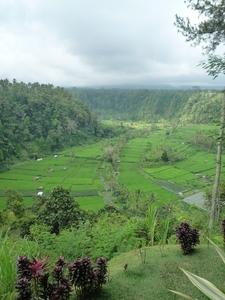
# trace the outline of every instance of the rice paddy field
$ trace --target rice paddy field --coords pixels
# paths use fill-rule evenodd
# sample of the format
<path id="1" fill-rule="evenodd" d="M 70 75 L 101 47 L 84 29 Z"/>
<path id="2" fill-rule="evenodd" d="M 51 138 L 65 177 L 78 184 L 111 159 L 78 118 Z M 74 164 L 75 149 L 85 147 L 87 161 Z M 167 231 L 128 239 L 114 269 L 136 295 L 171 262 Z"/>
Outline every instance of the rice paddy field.
<path id="1" fill-rule="evenodd" d="M 201 150 L 190 143 L 190 139 L 199 131 L 209 134 L 217 130 L 216 126 L 206 125 L 194 125 L 180 128 L 168 137 L 165 133 L 165 130 L 158 130 L 150 134 L 148 138 L 137 138 L 130 141 L 125 145 L 120 155 L 121 161 L 119 167 L 120 172 L 119 181 L 129 187 L 133 191 L 139 189 L 147 194 L 153 192 L 162 203 L 179 199 L 179 193 L 183 193 L 184 197 L 198 192 L 203 191 L 212 186 L 215 174 L 216 160 L 216 154 L 211 152 Z M 164 163 L 159 158 L 159 162 L 154 162 L 162 155 L 162 151 L 158 150 L 160 145 L 165 148 L 170 149 L 171 148 L 176 155 L 177 161 L 170 163 Z M 147 155 L 151 162 L 143 163 L 143 157 Z M 225 179 L 223 168 L 222 169 L 221 179 Z M 216 139 L 215 141 L 215 152 L 216 150 Z"/>
<path id="2" fill-rule="evenodd" d="M 198 129 L 208 133 L 216 130 L 216 126 L 202 125 L 195 126 L 180 127 L 176 132 L 171 133 L 168 138 L 165 130 L 161 129 L 149 132 L 148 137 L 139 137 L 129 140 L 124 146 L 119 156 L 118 167 L 118 174 L 117 179 L 119 183 L 125 185 L 132 193 L 139 189 L 146 197 L 153 192 L 162 204 L 171 201 L 176 201 L 180 199 L 179 193 L 186 195 L 193 194 L 204 190 L 212 185 L 215 174 L 216 158 L 216 154 L 196 148 L 190 143 L 190 139 Z M 4 192 L 6 188 L 12 188 L 23 194 L 25 206 L 30 206 L 37 193 L 42 186 L 43 195 L 49 195 L 52 190 L 57 186 L 61 186 L 70 190 L 72 195 L 77 201 L 83 209 L 92 210 L 97 210 L 103 207 L 107 204 L 107 200 L 105 196 L 105 185 L 103 181 L 109 179 L 109 171 L 112 172 L 112 166 L 101 159 L 102 155 L 102 143 L 90 144 L 92 145 L 79 146 L 68 149 L 57 154 L 57 159 L 54 155 L 47 157 L 43 157 L 42 160 L 25 162 L 14 166 L 8 171 L 0 174 L 0 209 L 5 208 L 5 201 Z M 162 152 L 160 147 L 165 147 L 165 145 L 175 153 L 178 159 L 174 162 L 170 163 L 166 163 L 159 159 Z M 145 163 L 142 159 L 148 155 L 149 160 Z M 225 179 L 225 174 L 222 167 L 222 178 Z"/>
<path id="3" fill-rule="evenodd" d="M 59 153 L 55 159 L 54 156 L 42 158 L 42 160 L 28 162 L 15 167 L 8 171 L 0 174 L 0 209 L 4 208 L 5 204 L 4 191 L 7 188 L 12 188 L 21 193 L 24 197 L 26 206 L 32 205 L 32 197 L 37 195 L 37 193 L 41 187 L 44 195 L 48 195 L 57 186 L 62 186 L 70 190 L 72 195 L 76 198 L 77 202 L 85 209 L 97 210 L 105 206 L 104 199 L 100 195 L 104 189 L 98 173 L 98 169 L 100 162 L 99 156 L 101 153 L 99 144 L 94 144 L 83 147 L 79 146 L 60 153 Z"/>

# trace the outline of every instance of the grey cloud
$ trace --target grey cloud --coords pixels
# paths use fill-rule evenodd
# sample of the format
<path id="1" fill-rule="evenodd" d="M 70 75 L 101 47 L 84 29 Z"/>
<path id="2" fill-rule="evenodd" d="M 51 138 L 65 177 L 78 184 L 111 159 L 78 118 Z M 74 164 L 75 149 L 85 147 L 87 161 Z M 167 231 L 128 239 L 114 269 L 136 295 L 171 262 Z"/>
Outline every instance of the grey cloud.
<path id="1" fill-rule="evenodd" d="M 191 48 L 173 25 L 176 13 L 187 15 L 186 7 L 181 0 L 168 1 L 148 0 L 116 0 L 112 1 L 98 0 L 74 0 L 60 1 L 50 0 L 46 1 L 40 0 L 12 0 L 3 2 L 0 14 L 0 28 L 4 45 L 0 51 L 0 62 L 1 66 L 0 77 L 13 78 L 19 76 L 18 80 L 29 81 L 47 81 L 59 85 L 87 85 L 117 83 L 137 83 L 155 81 L 162 83 L 177 82 L 206 82 L 210 80 L 201 68 L 197 66 L 198 62 L 203 59 L 200 48 Z"/>

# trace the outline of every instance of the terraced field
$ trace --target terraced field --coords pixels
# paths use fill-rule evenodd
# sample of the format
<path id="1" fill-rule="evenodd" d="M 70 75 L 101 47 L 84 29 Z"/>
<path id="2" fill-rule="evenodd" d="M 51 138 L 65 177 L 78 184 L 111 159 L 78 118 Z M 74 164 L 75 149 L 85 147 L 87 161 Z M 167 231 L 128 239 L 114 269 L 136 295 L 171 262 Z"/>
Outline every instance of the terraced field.
<path id="1" fill-rule="evenodd" d="M 213 126 L 199 126 L 195 126 L 183 127 L 167 136 L 165 130 L 149 131 L 148 137 L 139 137 L 129 140 L 124 146 L 120 154 L 118 162 L 118 170 L 117 181 L 121 184 L 125 186 L 133 193 L 139 189 L 146 199 L 151 193 L 155 194 L 161 203 L 179 200 L 181 191 L 186 196 L 205 190 L 208 187 L 212 186 L 215 173 L 216 154 L 200 150 L 190 143 L 190 137 L 195 134 L 196 130 L 204 129 L 208 131 L 215 129 Z M 13 167 L 10 171 L 0 174 L 0 209 L 5 208 L 4 190 L 9 187 L 18 190 L 24 197 L 24 201 L 27 206 L 31 205 L 33 196 L 37 195 L 38 189 L 42 187 L 44 195 L 48 195 L 56 186 L 60 185 L 66 188 L 70 189 L 71 193 L 84 209 L 89 209 L 96 210 L 102 207 L 109 202 L 106 196 L 105 189 L 107 186 L 104 181 L 110 180 L 110 176 L 114 171 L 111 164 L 101 160 L 103 149 L 103 142 L 90 145 L 74 147 L 65 151 L 58 153 L 57 158 L 52 157 L 45 157 L 41 160 L 37 161 L 32 161 Z M 163 162 L 161 158 L 163 149 L 169 149 L 169 156 L 171 150 L 176 158 L 173 162 Z M 222 178 L 225 178 L 225 174 L 222 167 Z"/>
<path id="2" fill-rule="evenodd" d="M 186 195 L 192 194 L 204 190 L 208 187 L 212 186 L 215 173 L 216 158 L 216 154 L 200 150 L 190 143 L 190 137 L 194 136 L 195 132 L 198 130 L 210 131 L 216 128 L 212 126 L 197 126 L 197 125 L 182 128 L 168 137 L 163 130 L 154 132 L 150 134 L 149 138 L 141 139 L 134 139 L 126 144 L 120 156 L 121 160 L 119 181 L 123 184 L 127 185 L 131 190 L 139 189 L 146 193 L 154 192 L 161 202 L 179 199 L 179 193 Z M 163 149 L 172 149 L 173 153 L 176 157 L 176 161 L 171 163 L 163 163 L 161 159 Z M 144 156 L 149 158 L 147 163 L 142 160 Z M 224 178 L 224 173 L 222 168 L 222 178 Z M 136 167 L 139 163 L 139 169 Z"/>
<path id="3" fill-rule="evenodd" d="M 71 194 L 75 197 L 78 202 L 87 209 L 91 209 L 95 210 L 101 208 L 105 205 L 104 200 L 100 195 L 104 189 L 97 170 L 100 162 L 99 160 L 100 148 L 98 143 L 94 145 L 86 146 L 85 148 L 79 147 L 65 151 L 57 155 L 57 158 L 51 157 L 46 157 L 39 161 L 35 161 L 24 164 L 4 173 L 0 174 L 0 208 L 4 207 L 5 204 L 4 193 L 5 188 L 13 188 L 20 192 L 26 198 L 25 203 L 29 206 L 32 202 L 32 197 L 36 195 L 39 188 L 42 188 L 43 194 L 48 195 L 56 186 L 60 185 L 71 190 Z M 74 154 L 74 150 L 76 150 L 76 154 Z"/>

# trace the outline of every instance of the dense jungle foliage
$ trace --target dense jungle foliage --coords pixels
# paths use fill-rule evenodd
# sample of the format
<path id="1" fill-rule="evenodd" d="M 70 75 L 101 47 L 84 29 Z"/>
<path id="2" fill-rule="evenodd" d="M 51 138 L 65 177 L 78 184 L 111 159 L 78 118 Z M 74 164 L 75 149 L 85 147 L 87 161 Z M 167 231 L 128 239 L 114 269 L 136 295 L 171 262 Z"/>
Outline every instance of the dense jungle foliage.
<path id="1" fill-rule="evenodd" d="M 174 119 L 188 123 L 197 123 L 195 124 L 217 122 L 220 118 L 220 113 L 223 95 L 217 91 L 210 91 L 194 89 L 190 90 L 149 90 L 145 89 L 141 90 L 115 89 L 70 88 L 69 91 L 77 97 L 89 105 L 90 108 L 102 119 L 108 119 L 112 118 L 126 120 L 153 122 L 158 122 L 161 118 L 168 119 Z"/>
<path id="2" fill-rule="evenodd" d="M 52 152 L 56 152 L 63 148 L 79 144 L 91 139 L 92 141 L 114 134 L 111 129 L 104 127 L 98 122 L 97 117 L 84 102 L 79 100 L 62 88 L 54 86 L 50 84 L 46 85 L 37 83 L 19 83 L 15 80 L 11 83 L 6 79 L 0 81 L 0 102 L 1 106 L 0 115 L 0 171 L 4 171 L 14 158 L 19 159 L 36 158 Z"/>

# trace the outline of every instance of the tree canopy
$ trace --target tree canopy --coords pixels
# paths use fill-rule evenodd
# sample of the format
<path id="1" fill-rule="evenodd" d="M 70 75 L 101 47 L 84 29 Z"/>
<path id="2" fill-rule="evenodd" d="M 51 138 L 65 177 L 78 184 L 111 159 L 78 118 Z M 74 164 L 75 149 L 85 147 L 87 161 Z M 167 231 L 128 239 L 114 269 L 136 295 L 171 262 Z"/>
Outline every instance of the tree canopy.
<path id="1" fill-rule="evenodd" d="M 69 91 L 84 102 L 101 118 L 105 120 L 113 118 L 116 120 L 126 121 L 125 120 L 152 122 L 157 122 L 163 118 L 167 120 L 187 120 L 191 123 L 207 123 L 218 122 L 220 118 L 220 112 L 222 100 L 222 95 L 216 90 L 212 91 L 196 89 L 192 88 L 192 89 L 183 90 L 179 89 L 175 90 L 155 90 L 141 89 L 137 90 L 127 89 L 102 89 L 80 88 L 70 88 Z"/>
<path id="2" fill-rule="evenodd" d="M 37 83 L 18 83 L 14 79 L 12 83 L 6 79 L 0 81 L 0 102 L 1 106 L 0 115 L 0 170 L 5 165 L 9 164 L 12 157 L 34 157 L 45 153 L 56 152 L 66 146 L 70 146 L 83 142 L 89 138 L 96 138 L 98 135 L 99 124 L 96 116 L 89 108 L 86 104 L 79 100 L 62 88 Z"/>
<path id="3" fill-rule="evenodd" d="M 225 0 L 188 0 L 184 1 L 191 10 L 198 12 L 199 20 L 198 24 L 191 24 L 190 18 L 186 18 L 176 15 L 176 20 L 175 25 L 182 34 L 186 37 L 186 41 L 191 42 L 194 47 L 201 44 L 204 52 L 208 54 L 214 52 L 218 46 L 225 43 L 225 16 L 224 12 L 225 6 Z"/>
<path id="4" fill-rule="evenodd" d="M 41 200 L 41 204 L 37 213 L 37 218 L 43 223 L 51 228 L 51 232 L 54 233 L 59 234 L 60 231 L 65 228 L 68 228 L 73 225 L 74 226 L 78 225 L 81 220 L 82 222 L 82 212 L 79 205 L 73 198 L 70 194 L 69 190 L 65 189 L 61 187 L 54 188 L 49 197 L 46 198 L 44 202 Z"/>

